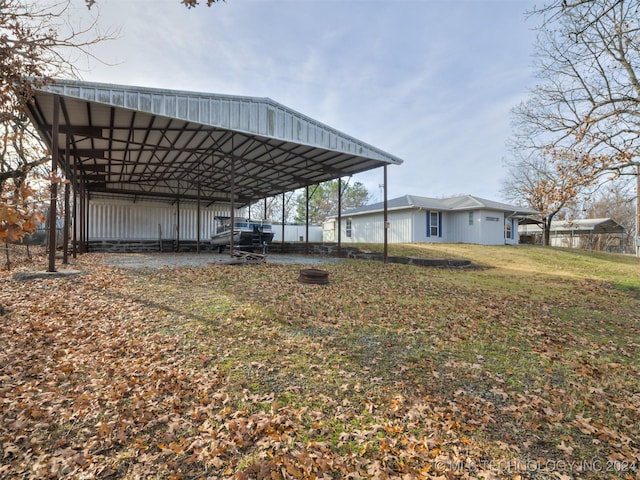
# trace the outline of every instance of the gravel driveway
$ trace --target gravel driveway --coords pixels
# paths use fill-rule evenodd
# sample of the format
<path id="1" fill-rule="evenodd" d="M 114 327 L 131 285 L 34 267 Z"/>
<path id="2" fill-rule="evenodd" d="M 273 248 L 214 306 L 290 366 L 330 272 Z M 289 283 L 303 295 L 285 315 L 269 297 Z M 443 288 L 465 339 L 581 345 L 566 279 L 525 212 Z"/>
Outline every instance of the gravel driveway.
<path id="1" fill-rule="evenodd" d="M 226 264 L 231 263 L 238 263 L 238 260 L 226 253 L 203 252 L 199 254 L 195 253 L 126 253 L 118 254 L 114 253 L 104 254 L 102 264 L 122 268 L 157 268 L 171 266 L 201 266 L 214 263 Z M 277 254 L 267 254 L 266 263 L 317 265 L 341 262 L 345 259 L 330 257 Z"/>

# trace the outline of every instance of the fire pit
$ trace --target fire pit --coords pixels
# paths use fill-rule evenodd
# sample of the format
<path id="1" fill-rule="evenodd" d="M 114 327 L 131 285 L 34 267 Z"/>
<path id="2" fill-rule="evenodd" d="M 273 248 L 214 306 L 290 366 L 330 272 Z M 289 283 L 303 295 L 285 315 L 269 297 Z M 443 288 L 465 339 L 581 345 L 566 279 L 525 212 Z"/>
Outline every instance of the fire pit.
<path id="1" fill-rule="evenodd" d="M 311 284 L 329 284 L 329 272 L 318 269 L 310 268 L 312 269 L 301 269 L 298 281 L 302 283 Z"/>

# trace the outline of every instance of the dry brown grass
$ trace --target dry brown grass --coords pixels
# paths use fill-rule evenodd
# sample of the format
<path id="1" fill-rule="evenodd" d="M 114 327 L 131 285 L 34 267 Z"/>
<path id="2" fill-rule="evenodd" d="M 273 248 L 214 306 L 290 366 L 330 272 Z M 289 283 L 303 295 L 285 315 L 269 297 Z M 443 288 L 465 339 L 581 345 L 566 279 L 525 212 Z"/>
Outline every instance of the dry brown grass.
<path id="1" fill-rule="evenodd" d="M 6 273 L 1 279 L 0 301 L 10 312 L 1 318 L 0 475 L 4 478 L 106 476 L 125 478 L 380 478 L 637 478 L 640 447 L 637 442 L 640 402 L 639 261 L 628 258 L 549 249 L 448 245 L 435 247 L 394 245 L 392 254 L 466 257 L 485 268 L 466 270 L 434 269 L 361 261 L 322 266 L 331 274 L 329 286 L 298 284 L 299 265 L 210 266 L 152 270 L 120 270 L 99 266 L 99 256 L 84 255 L 75 267 L 87 269 L 85 276 L 17 283 Z"/>

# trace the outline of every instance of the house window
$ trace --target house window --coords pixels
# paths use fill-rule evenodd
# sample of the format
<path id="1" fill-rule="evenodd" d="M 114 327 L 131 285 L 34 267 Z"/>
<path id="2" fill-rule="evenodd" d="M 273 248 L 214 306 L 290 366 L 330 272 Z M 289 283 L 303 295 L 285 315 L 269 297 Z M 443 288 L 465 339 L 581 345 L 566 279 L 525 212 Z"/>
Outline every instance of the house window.
<path id="1" fill-rule="evenodd" d="M 431 237 L 433 236 L 438 237 L 442 237 L 442 213 L 437 211 L 427 211 L 427 237 Z"/>
<path id="2" fill-rule="evenodd" d="M 473 226 L 474 222 L 474 212 L 470 211 L 468 215 L 468 222 L 469 226 Z"/>
<path id="3" fill-rule="evenodd" d="M 508 239 L 512 239 L 513 237 L 513 233 L 512 231 L 513 227 L 512 220 L 508 218 L 505 222 L 505 238 Z"/>
<path id="4" fill-rule="evenodd" d="M 347 238 L 351 238 L 352 236 L 352 221 L 351 219 L 347 219 L 346 222 L 346 236 Z"/>

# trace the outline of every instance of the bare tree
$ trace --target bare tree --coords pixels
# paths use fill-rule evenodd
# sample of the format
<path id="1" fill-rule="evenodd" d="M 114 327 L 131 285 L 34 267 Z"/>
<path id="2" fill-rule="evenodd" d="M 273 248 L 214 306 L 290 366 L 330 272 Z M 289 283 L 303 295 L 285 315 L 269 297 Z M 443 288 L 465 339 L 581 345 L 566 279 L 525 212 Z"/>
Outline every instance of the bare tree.
<path id="1" fill-rule="evenodd" d="M 201 3 L 197 0 L 181 0 L 180 3 L 184 5 L 188 8 L 194 8 Z M 97 0 L 85 0 L 85 3 L 88 9 L 91 9 L 97 2 Z M 206 0 L 206 4 L 209 8 L 215 3 L 223 2 L 226 0 Z"/>
<path id="2" fill-rule="evenodd" d="M 286 193 L 266 198 L 254 203 L 249 206 L 249 215 L 253 218 L 259 218 L 268 219 L 273 221 L 286 222 L 291 220 L 292 213 L 294 209 L 294 202 L 295 192 L 288 192 Z M 284 220 L 283 217 L 283 205 L 284 207 Z"/>
<path id="3" fill-rule="evenodd" d="M 539 83 L 531 92 L 528 100 L 513 110 L 516 123 L 515 142 L 522 151 L 538 151 L 553 161 L 558 172 L 578 185 L 599 183 L 625 175 L 637 175 L 640 163 L 640 1 L 633 0 L 555 0 L 530 13 L 541 19 L 535 50 L 535 62 Z"/>
<path id="4" fill-rule="evenodd" d="M 2 0 L 0 7 L 0 105 L 0 121 L 6 120 L 7 116 L 11 116 L 17 111 L 23 111 L 25 106 L 31 99 L 34 87 L 45 84 L 53 77 L 64 75 L 77 76 L 78 70 L 74 63 L 78 55 L 92 57 L 91 46 L 103 40 L 114 37 L 115 32 L 111 31 L 101 33 L 96 17 L 86 25 L 76 21 L 72 11 L 73 0 L 57 0 L 37 2 L 26 0 Z"/>
<path id="5" fill-rule="evenodd" d="M 78 76 L 79 71 L 74 63 L 78 55 L 93 58 L 90 47 L 99 42 L 113 37 L 117 32 L 107 31 L 104 35 L 99 30 L 96 17 L 87 25 L 83 27 L 76 24 L 70 10 L 73 0 L 59 0 L 39 2 L 24 0 L 0 0 L 0 134 L 3 147 L 0 153 L 0 187 L 7 179 L 14 178 L 20 183 L 32 168 L 42 164 L 45 159 L 45 150 L 32 130 L 25 112 L 32 97 L 34 88 L 45 85 L 55 76 Z"/>
<path id="6" fill-rule="evenodd" d="M 526 147 L 551 150 L 568 174 L 585 177 L 590 181 L 604 174 L 635 174 L 640 160 L 638 153 L 640 146 L 640 83 L 638 76 L 640 67 L 639 2 L 627 0 L 603 0 L 595 1 L 557 2 L 555 13 L 555 21 L 544 23 L 539 32 L 536 48 L 536 65 L 541 83 L 533 89 L 528 101 L 519 106 L 515 111 L 522 127 L 519 132 L 520 144 Z"/>
<path id="7" fill-rule="evenodd" d="M 554 163 L 553 159 L 548 159 L 542 151 L 535 151 L 518 155 L 518 151 L 514 150 L 515 157 L 506 163 L 508 170 L 508 175 L 503 182 L 502 193 L 507 199 L 517 203 L 524 203 L 532 209 L 540 212 L 543 232 L 543 245 L 550 245 L 550 231 L 551 223 L 560 213 L 574 205 L 580 192 L 586 185 L 576 183 L 572 177 L 567 177 Z"/>
<path id="8" fill-rule="evenodd" d="M 92 57 L 90 47 L 96 43 L 114 36 L 115 32 L 100 33 L 97 23 L 97 16 L 93 16 L 93 21 L 84 26 L 73 15 L 72 0 L 46 0 L 39 2 L 27 0 L 0 0 L 0 240 L 6 244 L 19 239 L 35 229 L 35 217 L 37 210 L 34 206 L 34 197 L 39 193 L 28 185 L 34 171 L 46 164 L 49 155 L 26 116 L 26 107 L 31 100 L 35 88 L 45 85 L 55 76 L 77 76 L 78 72 L 74 62 L 81 56 Z"/>

